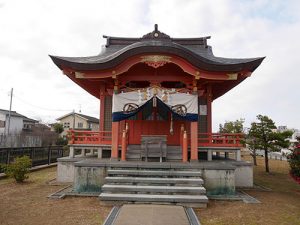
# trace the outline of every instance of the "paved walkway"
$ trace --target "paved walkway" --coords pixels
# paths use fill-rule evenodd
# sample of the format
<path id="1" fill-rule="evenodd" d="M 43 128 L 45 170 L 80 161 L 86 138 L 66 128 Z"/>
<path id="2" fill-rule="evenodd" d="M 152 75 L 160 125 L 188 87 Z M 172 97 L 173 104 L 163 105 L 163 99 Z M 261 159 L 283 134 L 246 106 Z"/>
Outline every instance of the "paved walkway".
<path id="1" fill-rule="evenodd" d="M 189 225 L 189 221 L 184 209 L 182 206 L 168 205 L 147 205 L 133 204 L 131 205 L 123 205 L 115 221 L 114 220 L 114 225 Z"/>

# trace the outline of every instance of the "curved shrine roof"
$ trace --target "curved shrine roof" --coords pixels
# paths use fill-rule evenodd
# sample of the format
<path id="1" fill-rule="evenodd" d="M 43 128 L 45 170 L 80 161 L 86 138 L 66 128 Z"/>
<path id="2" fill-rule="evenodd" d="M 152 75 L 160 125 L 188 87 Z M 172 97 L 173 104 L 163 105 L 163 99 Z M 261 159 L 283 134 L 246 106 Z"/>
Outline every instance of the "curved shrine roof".
<path id="1" fill-rule="evenodd" d="M 260 65 L 264 58 L 265 57 L 251 58 L 225 58 L 213 56 L 212 47 L 207 45 L 207 40 L 211 37 L 189 38 L 173 38 L 159 31 L 155 25 L 155 30 L 145 35 L 141 38 L 134 38 L 114 37 L 104 36 L 107 40 L 104 50 L 99 55 L 87 57 L 70 57 L 50 56 L 54 63 L 61 69 L 65 67 L 77 70 L 101 70 L 110 69 L 118 65 L 128 58 L 136 55 L 145 54 L 169 54 L 176 55 L 183 58 L 200 69 L 208 71 L 225 72 L 231 72 L 248 71 L 252 72 Z"/>

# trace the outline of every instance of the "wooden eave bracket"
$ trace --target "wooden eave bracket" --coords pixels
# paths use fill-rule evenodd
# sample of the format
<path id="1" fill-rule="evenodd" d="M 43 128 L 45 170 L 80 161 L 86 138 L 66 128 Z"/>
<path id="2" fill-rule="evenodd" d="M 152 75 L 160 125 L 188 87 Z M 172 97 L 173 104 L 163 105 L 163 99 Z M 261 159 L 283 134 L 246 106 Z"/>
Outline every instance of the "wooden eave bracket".
<path id="1" fill-rule="evenodd" d="M 74 71 L 70 69 L 66 68 L 63 68 L 62 71 L 63 74 L 66 75 L 74 75 Z"/>
<path id="2" fill-rule="evenodd" d="M 81 79 L 86 77 L 84 76 L 85 74 L 81 72 L 77 72 L 76 70 L 75 74 L 75 78 Z"/>
<path id="3" fill-rule="evenodd" d="M 238 76 L 238 73 L 229 73 L 227 74 L 228 78 L 227 80 L 237 80 Z"/>

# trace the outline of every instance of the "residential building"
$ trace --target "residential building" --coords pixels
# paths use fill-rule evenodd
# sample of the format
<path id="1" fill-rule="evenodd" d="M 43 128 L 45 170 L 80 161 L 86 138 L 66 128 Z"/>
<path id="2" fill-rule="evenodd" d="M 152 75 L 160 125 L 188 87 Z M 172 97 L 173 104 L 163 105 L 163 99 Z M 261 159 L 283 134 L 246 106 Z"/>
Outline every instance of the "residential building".
<path id="1" fill-rule="evenodd" d="M 15 111 L 11 111 L 10 114 L 10 123 L 9 120 L 9 110 L 0 109 L 0 135 L 3 134 L 18 134 L 22 132 L 23 131 L 30 131 L 35 124 L 39 122 L 38 121 L 31 119 L 23 115 L 18 113 Z M 9 125 L 9 129 L 8 127 Z"/>
<path id="2" fill-rule="evenodd" d="M 61 135 L 63 136 L 67 134 L 67 131 L 71 129 L 82 130 L 95 131 L 99 131 L 99 119 L 86 115 L 74 112 L 72 112 L 56 119 L 63 125 L 64 130 Z"/>

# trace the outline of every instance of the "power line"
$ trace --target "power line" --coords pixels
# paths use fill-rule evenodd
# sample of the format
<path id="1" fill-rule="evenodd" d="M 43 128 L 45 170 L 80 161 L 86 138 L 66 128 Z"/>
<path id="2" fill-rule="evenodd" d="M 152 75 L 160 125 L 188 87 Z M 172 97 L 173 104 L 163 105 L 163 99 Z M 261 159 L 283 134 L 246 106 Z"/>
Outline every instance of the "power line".
<path id="1" fill-rule="evenodd" d="M 43 110 L 50 111 L 66 111 L 64 112 L 68 111 L 72 111 L 72 109 L 66 110 L 68 109 L 61 110 L 63 109 L 52 109 L 38 106 L 30 103 L 21 98 L 15 94 L 14 93 L 14 97 L 21 101 L 22 102 L 33 107 Z"/>

